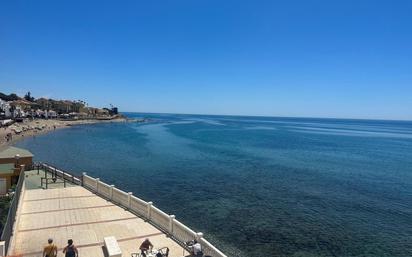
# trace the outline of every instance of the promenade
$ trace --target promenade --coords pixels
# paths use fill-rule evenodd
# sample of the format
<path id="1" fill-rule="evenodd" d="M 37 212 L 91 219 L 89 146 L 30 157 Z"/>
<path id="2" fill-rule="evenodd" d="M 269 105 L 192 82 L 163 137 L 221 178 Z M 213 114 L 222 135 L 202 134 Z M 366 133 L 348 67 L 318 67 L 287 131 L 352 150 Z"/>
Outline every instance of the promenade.
<path id="1" fill-rule="evenodd" d="M 103 238 L 109 236 L 115 236 L 122 251 L 122 256 L 130 256 L 132 252 L 137 252 L 142 241 L 148 237 L 153 244 L 155 249 L 163 247 L 170 247 L 169 257 L 178 257 L 189 254 L 185 250 L 164 233 L 149 223 L 128 211 L 80 186 L 60 187 L 48 189 L 41 189 L 33 187 L 33 182 L 37 178 L 32 174 L 25 179 L 26 186 L 21 195 L 13 237 L 11 241 L 9 255 L 22 256 L 41 256 L 42 248 L 47 242 L 47 238 L 53 238 L 55 243 L 59 248 L 58 256 L 63 256 L 62 249 L 66 244 L 68 239 L 72 238 L 79 251 L 79 256 L 86 257 L 105 257 Z"/>

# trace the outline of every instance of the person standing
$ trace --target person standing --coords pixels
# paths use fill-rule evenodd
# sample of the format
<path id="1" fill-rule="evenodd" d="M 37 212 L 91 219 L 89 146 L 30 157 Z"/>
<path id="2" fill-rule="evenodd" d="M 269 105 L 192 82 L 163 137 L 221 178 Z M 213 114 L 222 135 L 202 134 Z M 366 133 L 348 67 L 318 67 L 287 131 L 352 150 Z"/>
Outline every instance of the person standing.
<path id="1" fill-rule="evenodd" d="M 201 245 L 197 240 L 194 240 L 193 242 L 192 251 L 192 255 L 196 257 L 202 257 L 203 255 L 203 253 Z"/>
<path id="2" fill-rule="evenodd" d="M 68 240 L 68 244 L 63 250 L 64 255 L 65 253 L 65 257 L 78 257 L 78 251 L 74 244 L 73 245 L 73 240 L 71 239 Z"/>
<path id="3" fill-rule="evenodd" d="M 43 257 L 56 257 L 57 255 L 57 247 L 54 243 L 53 245 L 53 240 L 54 239 L 50 238 L 48 240 L 48 245 L 45 246 L 43 252 Z"/>

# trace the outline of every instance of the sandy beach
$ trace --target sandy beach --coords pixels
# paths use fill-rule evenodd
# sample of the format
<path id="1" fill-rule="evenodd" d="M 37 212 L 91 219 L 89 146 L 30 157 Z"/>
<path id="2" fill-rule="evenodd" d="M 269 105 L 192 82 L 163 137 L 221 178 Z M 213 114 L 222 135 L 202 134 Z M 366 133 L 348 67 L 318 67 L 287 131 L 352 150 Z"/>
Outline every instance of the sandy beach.
<path id="1" fill-rule="evenodd" d="M 26 121 L 19 123 L 15 123 L 7 127 L 0 128 L 0 146 L 11 144 L 17 140 L 24 139 L 24 138 L 38 135 L 54 131 L 57 129 L 68 128 L 72 126 L 78 125 L 89 124 L 102 123 L 121 122 L 125 122 L 128 120 L 124 118 L 116 118 L 118 119 L 106 120 L 72 120 L 68 121 L 60 120 L 56 120 L 48 119 L 50 120 L 41 119 L 37 119 L 30 121 Z M 11 140 L 7 141 L 7 134 L 11 133 L 12 137 Z"/>

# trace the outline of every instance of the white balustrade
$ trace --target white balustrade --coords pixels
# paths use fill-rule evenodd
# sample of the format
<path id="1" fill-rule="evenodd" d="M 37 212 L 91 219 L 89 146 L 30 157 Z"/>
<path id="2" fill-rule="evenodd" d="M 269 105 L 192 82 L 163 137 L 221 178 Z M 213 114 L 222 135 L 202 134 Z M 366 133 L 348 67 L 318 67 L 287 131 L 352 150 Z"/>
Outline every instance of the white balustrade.
<path id="1" fill-rule="evenodd" d="M 99 186 L 100 178 L 96 178 L 95 181 L 95 191 L 98 195 L 99 190 Z"/>
<path id="2" fill-rule="evenodd" d="M 89 176 L 84 173 L 83 178 L 83 183 L 84 187 L 88 188 L 89 190 L 94 191 L 96 190 L 96 180 L 93 178 Z"/>
<path id="3" fill-rule="evenodd" d="M 150 202 L 147 203 L 147 213 L 146 217 L 149 221 L 151 218 L 151 208 L 153 204 L 154 203 L 150 201 Z"/>
<path id="4" fill-rule="evenodd" d="M 132 192 L 128 192 L 128 196 L 127 203 L 128 201 L 127 206 L 127 208 L 130 209 L 131 207 L 131 198 L 133 194 Z"/>
<path id="5" fill-rule="evenodd" d="M 109 199 L 112 200 L 113 198 L 113 190 L 115 186 L 114 185 L 110 185 L 110 192 Z"/>
<path id="6" fill-rule="evenodd" d="M 174 218 L 173 231 L 173 235 L 178 241 L 183 242 L 187 242 L 196 239 L 196 233 L 192 230 L 182 223 L 175 219 Z"/>
<path id="7" fill-rule="evenodd" d="M 147 213 L 147 202 L 144 201 L 140 199 L 135 196 L 131 196 L 130 202 L 131 201 L 130 205 L 130 209 L 136 213 L 140 216 L 146 217 Z"/>
<path id="8" fill-rule="evenodd" d="M 202 238 L 198 241 L 202 246 L 202 250 L 205 256 L 206 255 L 207 255 L 215 257 L 226 257 L 226 255 L 220 251 L 220 250 L 215 247 L 209 242 L 206 239 Z"/>
<path id="9" fill-rule="evenodd" d="M 173 235 L 173 231 L 174 223 L 175 215 L 169 215 L 169 233 Z"/>
<path id="10" fill-rule="evenodd" d="M 196 239 L 202 246 L 203 251 L 205 255 L 209 255 L 215 257 L 228 257 L 220 251 L 204 238 L 202 233 L 197 233 L 182 223 L 175 219 L 175 215 L 169 215 L 158 208 L 154 206 L 152 202 L 147 202 L 133 195 L 131 192 L 127 193 L 114 187 L 114 185 L 109 185 L 100 181 L 98 178 L 95 179 L 89 176 L 85 173 L 83 173 L 83 186 L 88 189 L 98 194 L 109 199 L 123 207 L 126 208 L 140 216 L 145 218 L 165 232 L 170 235 L 178 242 L 183 245 L 186 242 Z"/>
<path id="11" fill-rule="evenodd" d="M 203 233 L 199 232 L 197 233 L 196 234 L 196 240 L 199 241 L 201 241 L 199 240 L 203 238 Z"/>
<path id="12" fill-rule="evenodd" d="M 111 193 L 111 186 L 103 182 L 99 181 L 98 191 L 97 193 L 105 198 L 106 198 L 110 199 Z"/>
<path id="13" fill-rule="evenodd" d="M 128 194 L 120 189 L 114 188 L 112 190 L 112 201 L 119 204 L 120 205 L 126 208 L 128 208 Z"/>
<path id="14" fill-rule="evenodd" d="M 165 213 L 156 207 L 152 205 L 151 210 L 151 215 L 150 219 L 154 224 L 158 226 L 162 229 L 168 232 L 170 224 L 169 223 L 170 219 L 169 215 Z"/>

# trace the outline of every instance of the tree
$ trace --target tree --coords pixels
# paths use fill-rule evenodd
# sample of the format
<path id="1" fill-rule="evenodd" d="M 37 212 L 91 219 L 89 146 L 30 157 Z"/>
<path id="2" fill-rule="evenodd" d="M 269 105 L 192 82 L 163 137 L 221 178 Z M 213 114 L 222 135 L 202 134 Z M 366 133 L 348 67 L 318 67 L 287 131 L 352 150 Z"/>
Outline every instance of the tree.
<path id="1" fill-rule="evenodd" d="M 36 99 L 33 97 L 31 97 L 31 93 L 30 92 L 26 92 L 28 93 L 24 96 L 24 99 L 28 101 L 32 102 Z"/>
<path id="2" fill-rule="evenodd" d="M 9 95 L 3 94 L 5 93 L 0 93 L 0 99 L 4 100 L 5 101 L 14 101 L 19 99 L 19 97 L 15 94 L 13 93 Z"/>

